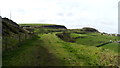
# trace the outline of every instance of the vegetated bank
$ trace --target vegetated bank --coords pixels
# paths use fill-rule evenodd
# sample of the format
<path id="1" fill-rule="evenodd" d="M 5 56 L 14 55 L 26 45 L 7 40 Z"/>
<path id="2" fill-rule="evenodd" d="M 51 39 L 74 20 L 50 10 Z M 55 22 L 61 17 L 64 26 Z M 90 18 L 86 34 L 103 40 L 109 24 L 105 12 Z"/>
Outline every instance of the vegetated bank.
<path id="1" fill-rule="evenodd" d="M 22 28 L 15 22 L 7 18 L 2 18 L 2 38 L 3 36 L 2 41 L 2 50 L 3 52 L 11 50 L 16 48 L 17 47 L 21 46 L 21 43 L 26 40 L 31 38 L 32 36 L 33 38 L 33 33 L 29 32 L 29 31 Z"/>
<path id="2" fill-rule="evenodd" d="M 67 42 L 70 42 L 84 45 L 89 46 L 95 46 L 95 47 L 99 45 L 101 45 L 105 44 L 104 46 L 100 46 L 103 47 L 104 49 L 104 47 L 108 49 L 112 50 L 116 52 L 120 52 L 117 47 L 118 47 L 120 39 L 120 37 L 118 36 L 111 36 L 108 34 L 103 35 L 102 33 L 97 30 L 93 28 L 87 27 L 86 27 L 82 29 L 71 29 L 67 30 L 64 32 L 56 34 L 58 37 Z M 104 43 L 109 43 L 107 44 L 106 44 Z M 111 48 L 112 45 L 113 48 Z M 107 42 L 112 42 L 110 43 Z"/>

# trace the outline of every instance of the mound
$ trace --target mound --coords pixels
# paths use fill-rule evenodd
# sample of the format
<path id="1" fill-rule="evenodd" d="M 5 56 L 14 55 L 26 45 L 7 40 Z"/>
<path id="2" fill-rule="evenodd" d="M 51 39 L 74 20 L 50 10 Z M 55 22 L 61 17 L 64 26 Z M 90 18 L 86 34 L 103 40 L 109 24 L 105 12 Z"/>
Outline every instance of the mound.
<path id="1" fill-rule="evenodd" d="M 97 29 L 89 27 L 85 27 L 81 29 L 84 31 L 87 32 L 99 32 Z"/>

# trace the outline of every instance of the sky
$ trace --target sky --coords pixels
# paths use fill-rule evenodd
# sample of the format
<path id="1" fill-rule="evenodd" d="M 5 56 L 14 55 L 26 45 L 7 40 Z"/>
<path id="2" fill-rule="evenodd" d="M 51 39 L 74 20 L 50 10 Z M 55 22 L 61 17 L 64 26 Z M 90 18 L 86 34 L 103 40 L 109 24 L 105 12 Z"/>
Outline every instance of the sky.
<path id="1" fill-rule="evenodd" d="M 22 23 L 45 23 L 52 24 L 65 25 L 67 28 L 72 29 L 87 27 L 90 27 L 98 29 L 100 32 L 113 33 L 118 33 L 118 4 L 119 0 L 0 0 L 0 15 L 3 17 L 11 18 L 11 19 L 19 24 Z"/>

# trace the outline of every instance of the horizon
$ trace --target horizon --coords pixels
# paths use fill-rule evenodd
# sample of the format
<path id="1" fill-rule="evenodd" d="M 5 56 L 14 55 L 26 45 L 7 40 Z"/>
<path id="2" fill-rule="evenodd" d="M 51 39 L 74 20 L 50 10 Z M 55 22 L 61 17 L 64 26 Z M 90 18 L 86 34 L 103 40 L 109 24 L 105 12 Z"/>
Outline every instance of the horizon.
<path id="1" fill-rule="evenodd" d="M 86 1 L 80 0 L 50 0 L 52 1 L 46 0 L 29 0 L 29 3 L 28 1 L 20 0 L 16 1 L 16 0 L 7 1 L 7 3 L 6 2 L 6 0 L 2 0 L 0 4 L 0 14 L 2 17 L 6 17 L 11 19 L 19 24 L 33 23 L 37 23 L 54 24 L 63 25 L 70 29 L 73 29 L 85 27 L 92 27 L 97 29 L 102 32 L 111 33 L 117 33 L 118 35 L 118 4 L 119 0 L 105 0 L 107 1 L 101 0 L 84 0 Z M 4 4 L 6 4 L 8 5 L 4 6 Z M 35 5 L 30 5 L 33 4 Z"/>
<path id="2" fill-rule="evenodd" d="M 49 24 L 56 25 L 60 25 L 58 24 L 46 23 L 18 23 L 12 20 L 14 22 L 20 25 L 21 24 Z M 86 26 L 80 27 L 76 28 L 78 27 L 74 28 L 68 28 L 69 26 L 68 27 L 64 25 L 62 26 L 64 26 L 68 29 L 81 29 L 85 27 L 88 27 L 96 29 L 95 27 Z M 100 33 L 104 33 L 113 34 L 118 34 L 120 33 L 115 33 L 109 32 L 111 33 L 107 32 L 101 31 L 98 29 L 97 29 Z M 1 17 L 3 18 L 7 18 L 8 17 Z M 79 24 L 78 26 L 80 26 Z M 10 19 L 10 20 L 11 20 L 12 19 Z M 9 19 L 9 18 L 8 18 L 8 19 Z"/>

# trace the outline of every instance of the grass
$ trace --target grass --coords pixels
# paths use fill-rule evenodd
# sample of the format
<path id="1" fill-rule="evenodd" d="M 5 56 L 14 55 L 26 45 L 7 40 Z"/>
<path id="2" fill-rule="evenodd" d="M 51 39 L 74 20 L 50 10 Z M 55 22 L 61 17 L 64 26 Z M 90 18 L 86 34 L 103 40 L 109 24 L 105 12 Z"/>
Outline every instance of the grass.
<path id="1" fill-rule="evenodd" d="M 117 37 L 109 36 L 102 35 L 96 34 L 73 34 L 71 35 L 76 35 L 71 37 L 84 36 L 84 38 L 80 38 L 76 39 L 76 42 L 79 44 L 89 45 L 92 46 L 96 46 L 103 43 L 108 42 L 110 41 L 108 40 L 116 41 L 114 40 L 118 38 Z"/>
<path id="2" fill-rule="evenodd" d="M 3 66 L 52 66 L 56 65 L 55 66 L 63 65 L 65 64 L 60 61 L 63 61 L 53 55 L 51 52 L 52 48 L 51 50 L 49 47 L 48 48 L 50 41 L 49 42 L 45 42 L 46 40 L 44 42 L 44 39 L 40 39 L 40 37 L 35 37 L 35 38 L 25 41 L 22 45 L 21 43 L 21 47 L 12 51 L 8 52 L 4 54 L 3 55 Z M 42 37 L 45 38 L 43 37 L 47 35 L 45 33 Z M 41 34 L 40 35 L 41 37 Z"/>
<path id="3" fill-rule="evenodd" d="M 106 49 L 98 48 L 97 48 L 93 46 L 86 46 L 78 44 L 65 42 L 57 38 L 52 34 L 47 34 L 43 35 L 44 37 L 45 42 L 46 40 L 50 41 L 45 43 L 50 45 L 47 45 L 47 48 L 48 46 L 51 50 L 50 49 L 51 53 L 54 53 L 55 55 L 56 56 L 62 59 L 61 60 L 63 60 L 63 59 L 66 61 L 64 61 L 67 65 L 80 66 L 85 66 L 83 65 L 90 66 L 104 65 L 102 66 L 106 65 L 110 65 L 111 63 L 113 64 L 117 62 L 117 61 L 114 60 L 115 61 L 110 62 L 110 57 L 112 57 L 112 60 L 113 58 L 114 56 L 118 54 L 117 53 L 115 54 L 115 53 L 111 51 L 107 51 Z M 105 59 L 106 61 L 101 60 L 105 58 L 105 57 L 109 58 L 109 59 Z M 56 52 L 58 53 L 55 53 Z M 107 56 L 104 56 L 105 55 Z"/>
<path id="4" fill-rule="evenodd" d="M 75 37 L 74 38 L 76 37 L 83 36 L 83 37 L 88 35 L 86 34 L 81 34 L 71 33 L 71 37 Z"/>
<path id="5" fill-rule="evenodd" d="M 77 34 L 73 33 L 71 35 L 73 38 L 81 36 L 79 37 L 83 37 L 84 38 L 80 38 L 76 39 L 76 43 L 79 44 L 85 45 L 88 46 L 96 46 L 110 41 L 110 40 L 114 41 L 119 40 L 119 38 L 114 36 L 101 35 L 97 33 L 81 34 Z M 112 50 L 116 52 L 118 52 L 118 43 L 112 43 L 108 44 L 101 47 L 106 48 Z"/>
<path id="6" fill-rule="evenodd" d="M 34 38 L 29 40 L 28 40 L 23 43 L 20 47 L 21 48 L 18 48 L 14 50 L 3 54 L 3 66 L 10 66 L 19 65 L 23 65 L 26 61 L 25 62 L 23 58 L 23 60 L 21 59 L 23 56 L 27 58 L 26 59 L 28 58 L 26 57 L 31 58 L 27 56 L 29 56 L 30 55 L 26 56 L 25 56 L 24 53 L 29 54 L 27 51 L 27 48 L 31 46 L 33 46 L 34 42 L 36 39 Z M 31 43 L 32 43 L 32 44 L 31 45 Z M 5 61 L 4 62 L 4 60 L 5 60 Z M 22 64 L 22 62 L 23 62 L 23 63 Z"/>
<path id="7" fill-rule="evenodd" d="M 111 40 L 115 41 L 116 39 L 120 39 L 120 38 L 112 36 L 101 35 L 98 33 L 88 33 L 84 34 L 70 33 L 70 37 L 74 38 L 75 42 L 74 43 L 66 42 L 62 40 L 55 35 L 58 33 L 62 33 L 62 31 L 66 31 L 65 30 L 61 30 L 61 32 L 56 32 L 48 33 L 46 32 L 54 31 L 58 31 L 55 29 L 35 29 L 34 33 L 35 32 L 37 36 L 31 39 L 27 40 L 24 42 L 22 42 L 20 47 L 16 49 L 3 54 L 3 66 L 111 66 L 118 65 L 117 63 L 117 59 L 118 49 L 117 51 L 118 44 L 116 43 L 107 44 L 107 45 L 97 48 L 96 46 L 101 44 L 104 43 L 109 42 L 109 40 Z M 31 25 L 50 25 L 48 24 L 28 24 Z M 75 38 L 77 37 L 84 37 L 82 38 Z M 23 25 L 29 25 L 27 24 L 20 24 Z M 78 30 L 73 30 L 76 31 Z"/>
<path id="8" fill-rule="evenodd" d="M 112 50 L 116 52 L 117 54 L 119 52 L 120 53 L 119 49 L 118 51 L 119 47 L 119 44 L 117 43 L 110 43 L 112 44 L 108 44 L 101 47 L 104 48 Z"/>
<path id="9" fill-rule="evenodd" d="M 36 37 L 32 39 L 28 40 L 22 44 L 20 48 L 13 51 L 9 52 L 5 54 L 4 53 L 3 60 L 3 66 L 100 66 L 98 65 L 103 66 L 109 65 L 108 66 L 112 64 L 112 65 L 116 65 L 117 61 L 114 59 L 117 59 L 112 57 L 114 57 L 118 54 L 114 52 L 109 50 L 109 51 L 100 47 L 101 48 L 99 48 L 92 46 L 87 46 L 80 44 L 65 42 L 63 41 L 55 35 L 57 33 L 49 33 L 47 34 L 38 34 L 39 37 Z"/>

